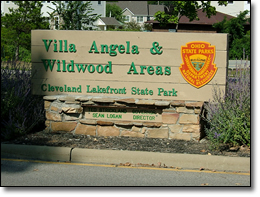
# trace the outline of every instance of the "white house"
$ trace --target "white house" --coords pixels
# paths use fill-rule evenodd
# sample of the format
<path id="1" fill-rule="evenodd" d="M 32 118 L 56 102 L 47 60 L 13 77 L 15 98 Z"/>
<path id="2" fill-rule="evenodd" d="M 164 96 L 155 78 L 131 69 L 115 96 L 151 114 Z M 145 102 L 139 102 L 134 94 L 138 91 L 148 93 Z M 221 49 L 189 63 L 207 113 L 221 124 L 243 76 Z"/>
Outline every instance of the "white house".
<path id="1" fill-rule="evenodd" d="M 145 21 L 153 20 L 154 18 L 154 14 L 158 11 L 164 11 L 164 6 L 162 5 L 148 5 L 147 1 L 119 1 L 117 2 L 109 2 L 109 4 L 115 4 L 120 7 L 123 11 L 123 14 L 125 18 L 125 22 L 127 23 L 128 22 L 134 21 L 138 23 L 139 25 L 143 25 Z"/>

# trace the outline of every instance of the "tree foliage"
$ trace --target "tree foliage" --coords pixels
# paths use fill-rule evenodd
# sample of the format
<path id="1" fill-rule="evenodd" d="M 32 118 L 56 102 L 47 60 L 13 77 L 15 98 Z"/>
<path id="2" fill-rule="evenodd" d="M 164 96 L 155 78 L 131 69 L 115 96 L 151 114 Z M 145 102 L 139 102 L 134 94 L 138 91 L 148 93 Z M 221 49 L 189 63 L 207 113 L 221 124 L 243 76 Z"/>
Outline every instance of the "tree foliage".
<path id="1" fill-rule="evenodd" d="M 239 15 L 238 16 L 229 20 L 228 21 L 225 17 L 224 20 L 218 23 L 213 24 L 213 27 L 217 29 L 219 31 L 217 32 L 226 33 L 230 34 L 229 39 L 229 44 L 230 48 L 229 57 L 231 59 L 239 59 L 243 58 L 243 50 L 245 50 L 245 56 L 248 56 L 250 60 L 250 32 L 245 32 L 245 30 L 244 26 L 246 23 L 250 23 L 250 18 L 245 17 L 249 12 L 250 11 L 246 10 L 242 12 L 241 11 Z"/>
<path id="2" fill-rule="evenodd" d="M 110 17 L 110 16 L 115 18 L 117 20 L 121 22 L 124 22 L 124 17 L 122 11 L 122 10 L 118 5 L 114 4 L 106 4 L 106 17 Z"/>
<path id="3" fill-rule="evenodd" d="M 61 21 L 59 29 L 66 30 L 83 30 L 92 29 L 93 23 L 101 16 L 93 13 L 91 12 L 95 9 L 91 8 L 91 1 L 70 1 L 66 2 L 62 1 L 55 1 L 51 3 L 57 7 L 55 8 L 48 7 L 53 10 L 53 13 L 49 13 L 52 19 L 55 16 L 59 16 L 62 22 Z"/>
<path id="4" fill-rule="evenodd" d="M 188 17 L 190 21 L 197 20 L 199 20 L 197 13 L 197 9 L 202 9 L 206 14 L 206 15 L 209 19 L 211 16 L 216 14 L 216 7 L 212 6 L 210 1 L 200 1 L 200 3 L 197 1 L 162 1 L 166 8 L 166 12 L 159 11 L 155 13 L 155 20 L 159 21 L 160 25 L 164 26 L 169 23 L 175 23 L 176 25 L 176 29 L 178 29 L 178 27 L 179 21 L 182 16 L 184 16 Z M 220 5 L 227 5 L 227 1 L 218 1 L 219 6 Z"/>
<path id="5" fill-rule="evenodd" d="M 3 48 L 5 49 L 4 53 L 9 55 L 17 60 L 19 59 L 20 51 L 23 50 L 30 51 L 31 45 L 31 30 L 36 29 L 49 29 L 49 24 L 47 18 L 42 16 L 41 9 L 43 5 L 42 5 L 41 1 L 14 1 L 14 4 L 18 6 L 18 9 L 13 8 L 9 8 L 9 15 L 8 13 L 3 16 L 1 14 L 1 47 L 3 52 Z"/>

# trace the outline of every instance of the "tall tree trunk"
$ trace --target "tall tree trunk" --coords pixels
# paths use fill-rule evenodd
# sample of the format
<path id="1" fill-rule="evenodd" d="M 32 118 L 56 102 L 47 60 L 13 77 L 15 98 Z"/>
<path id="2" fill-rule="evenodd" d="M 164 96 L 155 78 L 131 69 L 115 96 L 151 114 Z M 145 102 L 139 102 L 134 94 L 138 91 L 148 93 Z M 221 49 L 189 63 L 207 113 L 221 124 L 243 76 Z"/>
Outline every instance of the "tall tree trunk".
<path id="1" fill-rule="evenodd" d="M 176 24 L 176 31 L 177 33 L 179 23 L 181 16 L 180 17 L 180 12 L 178 12 L 178 22 Z"/>
<path id="2" fill-rule="evenodd" d="M 15 61 L 17 62 L 19 59 L 19 45 L 17 45 L 15 55 Z"/>

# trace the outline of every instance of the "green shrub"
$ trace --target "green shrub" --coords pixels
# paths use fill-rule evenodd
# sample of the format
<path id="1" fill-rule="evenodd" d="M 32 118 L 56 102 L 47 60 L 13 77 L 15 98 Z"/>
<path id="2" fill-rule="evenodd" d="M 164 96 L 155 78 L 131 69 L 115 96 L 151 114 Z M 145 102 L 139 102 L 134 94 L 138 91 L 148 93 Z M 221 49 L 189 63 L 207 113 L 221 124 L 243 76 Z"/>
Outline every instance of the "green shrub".
<path id="1" fill-rule="evenodd" d="M 5 62 L 1 69 L 1 139 L 8 140 L 13 139 L 22 135 L 26 134 L 43 125 L 44 121 L 44 114 L 43 101 L 42 96 L 31 95 L 31 86 L 32 88 L 31 79 L 31 72 L 22 67 L 24 66 L 18 65 L 14 62 L 9 63 Z"/>
<path id="2" fill-rule="evenodd" d="M 203 117 L 207 124 L 205 129 L 207 137 L 211 142 L 212 148 L 218 149 L 224 144 L 229 146 L 246 145 L 250 147 L 250 67 L 246 67 L 242 69 L 238 69 L 234 77 L 229 77 L 228 79 L 226 93 L 221 93 L 219 89 L 214 88 L 213 95 L 213 100 L 208 102 L 205 106 L 207 113 L 206 117 Z"/>

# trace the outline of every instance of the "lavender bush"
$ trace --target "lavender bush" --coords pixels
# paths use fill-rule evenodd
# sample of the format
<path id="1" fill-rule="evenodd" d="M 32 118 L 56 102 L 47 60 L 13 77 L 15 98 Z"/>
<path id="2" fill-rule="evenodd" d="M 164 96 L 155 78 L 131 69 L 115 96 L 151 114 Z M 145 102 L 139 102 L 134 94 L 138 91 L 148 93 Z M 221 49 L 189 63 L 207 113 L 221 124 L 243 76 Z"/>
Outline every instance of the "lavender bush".
<path id="1" fill-rule="evenodd" d="M 206 109 L 207 115 L 202 118 L 207 121 L 207 125 L 205 129 L 207 137 L 212 143 L 212 148 L 219 149 L 221 145 L 225 144 L 231 146 L 242 145 L 246 145 L 250 147 L 250 67 L 245 64 L 243 68 L 236 68 L 236 72 L 232 75 L 228 75 L 227 83 L 226 94 L 225 94 L 215 87 L 213 90 L 213 100 L 208 102 L 205 107 Z"/>
<path id="2" fill-rule="evenodd" d="M 41 96 L 36 96 L 31 94 L 31 71 L 26 70 L 24 65 L 18 64 L 13 61 L 8 62 L 1 62 L 1 139 L 8 140 L 25 134 L 30 132 L 38 126 L 43 124 L 44 119 L 44 115 L 43 100 Z"/>

